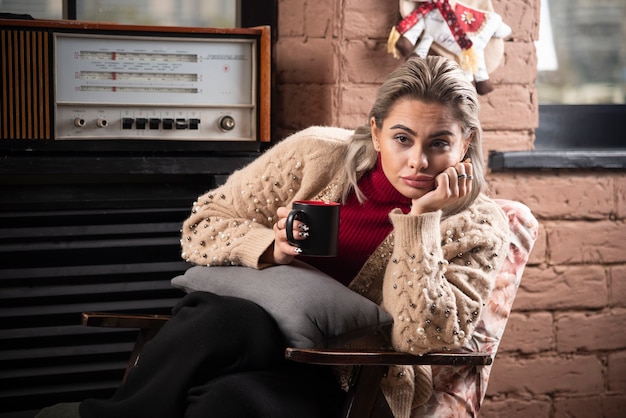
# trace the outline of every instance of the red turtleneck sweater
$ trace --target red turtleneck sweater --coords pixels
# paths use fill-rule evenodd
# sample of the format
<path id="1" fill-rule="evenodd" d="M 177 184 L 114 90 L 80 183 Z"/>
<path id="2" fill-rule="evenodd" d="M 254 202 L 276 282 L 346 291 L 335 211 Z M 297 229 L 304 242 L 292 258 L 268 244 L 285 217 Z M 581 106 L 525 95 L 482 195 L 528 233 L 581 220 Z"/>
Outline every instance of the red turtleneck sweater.
<path id="1" fill-rule="evenodd" d="M 358 185 L 367 199 L 361 204 L 352 190 L 345 204 L 341 205 L 340 216 L 338 255 L 332 258 L 320 257 L 302 257 L 302 260 L 312 265 L 328 274 L 345 285 L 350 283 L 373 252 L 393 229 L 388 215 L 392 209 L 399 208 L 405 213 L 410 212 L 411 199 L 405 197 L 396 190 L 386 177 L 382 169 L 379 156 L 377 165 L 360 179 Z"/>

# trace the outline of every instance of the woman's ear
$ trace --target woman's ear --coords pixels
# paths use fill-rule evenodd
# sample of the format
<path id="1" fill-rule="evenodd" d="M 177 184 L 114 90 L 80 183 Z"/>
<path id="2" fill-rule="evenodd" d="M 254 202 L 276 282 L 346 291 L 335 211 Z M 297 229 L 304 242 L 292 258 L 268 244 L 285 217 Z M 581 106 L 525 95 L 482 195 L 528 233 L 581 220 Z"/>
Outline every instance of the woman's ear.
<path id="1" fill-rule="evenodd" d="M 370 117 L 370 128 L 372 140 L 374 147 L 377 152 L 380 152 L 379 137 L 379 133 L 377 125 L 374 117 Z"/>
<path id="2" fill-rule="evenodd" d="M 468 142 L 464 145 L 463 149 L 463 153 L 461 155 L 461 160 L 459 161 L 463 161 L 469 156 L 467 155 L 470 147 L 470 142 Z"/>
<path id="3" fill-rule="evenodd" d="M 470 148 L 472 142 L 474 138 L 474 131 L 472 130 L 469 135 L 464 141 L 463 147 L 463 151 L 461 157 L 461 161 L 465 160 L 465 159 Z"/>

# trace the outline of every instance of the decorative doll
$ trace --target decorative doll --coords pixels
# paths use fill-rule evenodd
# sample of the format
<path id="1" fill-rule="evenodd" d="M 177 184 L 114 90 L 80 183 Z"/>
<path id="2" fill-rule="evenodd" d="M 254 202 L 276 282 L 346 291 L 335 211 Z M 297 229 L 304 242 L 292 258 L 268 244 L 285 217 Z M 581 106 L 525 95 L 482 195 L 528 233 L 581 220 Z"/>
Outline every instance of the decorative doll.
<path id="1" fill-rule="evenodd" d="M 478 94 L 486 94 L 493 90 L 493 85 L 489 80 L 489 73 L 500 64 L 503 54 L 503 39 L 511 34 L 511 29 L 494 10 L 490 0 L 469 0 L 465 3 L 453 0 L 400 0 L 400 12 L 402 19 L 391 31 L 388 43 L 388 51 L 397 58 L 415 55 L 425 57 L 429 52 L 450 57 L 456 60 L 465 71 L 468 78 L 474 81 Z"/>

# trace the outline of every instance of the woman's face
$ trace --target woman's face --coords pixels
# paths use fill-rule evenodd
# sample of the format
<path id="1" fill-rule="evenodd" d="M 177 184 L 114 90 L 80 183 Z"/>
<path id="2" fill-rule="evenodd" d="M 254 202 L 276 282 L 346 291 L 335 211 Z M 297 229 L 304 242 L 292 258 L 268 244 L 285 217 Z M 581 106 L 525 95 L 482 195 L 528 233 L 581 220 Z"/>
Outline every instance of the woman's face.
<path id="1" fill-rule="evenodd" d="M 405 197 L 413 199 L 419 198 L 435 188 L 435 177 L 447 168 L 459 163 L 466 153 L 471 139 L 463 139 L 461 124 L 453 117 L 453 113 L 448 107 L 435 103 L 427 103 L 413 99 L 400 99 L 391 109 L 388 116 L 383 122 L 381 129 L 377 127 L 373 117 L 370 122 L 375 149 L 380 153 L 381 162 L 384 173 L 393 186 Z"/>

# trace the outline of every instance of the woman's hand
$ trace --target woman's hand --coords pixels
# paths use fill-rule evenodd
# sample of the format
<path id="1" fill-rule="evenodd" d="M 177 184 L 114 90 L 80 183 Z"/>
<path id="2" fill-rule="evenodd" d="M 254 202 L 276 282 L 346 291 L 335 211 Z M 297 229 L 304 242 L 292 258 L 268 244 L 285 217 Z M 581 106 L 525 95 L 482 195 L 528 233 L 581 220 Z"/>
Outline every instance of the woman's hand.
<path id="1" fill-rule="evenodd" d="M 275 240 L 273 248 L 273 256 L 275 264 L 290 264 L 294 257 L 301 252 L 300 248 L 294 246 L 290 244 L 287 238 L 287 234 L 285 229 L 286 219 L 290 211 L 285 207 L 279 207 L 277 210 L 278 221 L 274 224 L 273 229 L 275 233 Z M 304 240 L 308 235 L 308 227 L 303 223 L 297 220 L 293 222 L 293 235 L 296 240 Z"/>
<path id="2" fill-rule="evenodd" d="M 429 212 L 433 212 L 455 203 L 470 193 L 472 189 L 473 169 L 470 159 L 466 160 L 446 169 L 435 177 L 435 189 L 421 197 L 412 201 L 410 215 L 418 215 Z"/>

